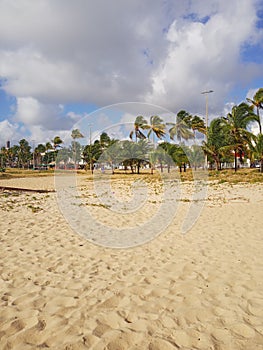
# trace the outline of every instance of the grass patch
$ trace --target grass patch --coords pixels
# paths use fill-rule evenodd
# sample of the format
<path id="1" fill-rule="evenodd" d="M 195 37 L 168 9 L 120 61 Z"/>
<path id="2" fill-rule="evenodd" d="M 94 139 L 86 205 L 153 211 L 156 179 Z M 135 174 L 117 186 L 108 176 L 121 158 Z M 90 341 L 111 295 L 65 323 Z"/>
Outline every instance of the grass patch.
<path id="1" fill-rule="evenodd" d="M 38 206 L 34 206 L 30 204 L 29 206 L 28 204 L 28 208 L 32 210 L 33 213 L 36 213 L 42 210 L 43 209 Z"/>
<path id="2" fill-rule="evenodd" d="M 90 171 L 81 170 L 76 173 L 80 175 L 85 175 L 87 181 L 105 180 L 110 178 L 112 182 L 121 180 L 133 182 L 138 181 L 143 181 L 150 184 L 157 183 L 161 184 L 163 180 L 176 180 L 180 182 L 192 181 L 196 178 L 201 178 L 206 176 L 206 173 L 201 169 L 192 172 L 192 169 L 188 169 L 180 174 L 179 169 L 172 169 L 169 174 L 165 168 L 163 173 L 160 172 L 156 169 L 152 175 L 150 169 L 141 169 L 140 174 L 132 173 L 128 171 L 126 173 L 122 170 L 116 170 L 113 175 L 110 170 L 104 174 L 99 173 L 92 175 Z M 236 172 L 232 169 L 224 169 L 220 171 L 213 170 L 209 170 L 207 174 L 209 180 L 213 181 L 216 180 L 220 183 L 225 183 L 225 182 L 234 184 L 241 183 L 254 183 L 263 182 L 263 174 L 259 172 L 259 169 L 249 169 L 240 169 Z M 21 169 L 7 168 L 5 172 L 0 174 L 0 179 L 6 179 L 30 177 L 54 176 L 54 170 L 25 170 Z"/>

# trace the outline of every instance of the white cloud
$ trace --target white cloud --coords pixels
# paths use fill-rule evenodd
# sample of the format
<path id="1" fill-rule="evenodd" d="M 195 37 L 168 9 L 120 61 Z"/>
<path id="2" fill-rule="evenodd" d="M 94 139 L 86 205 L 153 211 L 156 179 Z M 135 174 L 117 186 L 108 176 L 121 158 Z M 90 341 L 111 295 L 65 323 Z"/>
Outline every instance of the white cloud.
<path id="1" fill-rule="evenodd" d="M 244 86 L 255 77 L 262 77 L 262 65 L 241 63 L 240 54 L 247 43 L 256 44 L 262 41 L 262 30 L 256 28 L 256 12 L 259 1 L 253 0 L 211 1 L 137 0 L 115 1 L 99 0 L 95 2 L 83 0 L 48 0 L 42 1 L 20 0 L 0 0 L 0 76 L 5 79 L 4 90 L 17 98 L 17 106 L 14 120 L 24 123 L 28 130 L 32 126 L 49 130 L 68 129 L 84 115 L 74 110 L 68 113 L 64 112 L 63 106 L 72 103 L 90 103 L 100 106 L 129 101 L 140 101 L 162 106 L 176 113 L 181 109 L 198 114 L 205 112 L 205 101 L 200 92 L 206 89 L 212 89 L 216 92 L 209 97 L 209 110 L 215 114 L 222 111 L 228 92 L 237 84 Z M 148 108 L 138 111 L 133 105 L 125 112 L 136 115 L 146 113 Z M 98 125 L 93 127 L 99 129 L 104 124 L 108 125 L 108 120 L 97 119 Z"/>
<path id="2" fill-rule="evenodd" d="M 212 100 L 211 107 L 215 110 L 220 111 L 224 104 L 225 97 L 235 83 L 243 83 L 261 73 L 262 66 L 240 64 L 240 51 L 245 42 L 249 41 L 255 34 L 256 9 L 251 1 L 243 0 L 239 1 L 224 2 L 224 7 L 221 2 L 217 3 L 218 11 L 206 23 L 198 22 L 191 22 L 187 19 L 179 21 L 175 20 L 170 27 L 166 37 L 169 43 L 169 53 L 157 71 L 153 73 L 153 91 L 147 95 L 149 101 L 177 110 L 183 108 L 201 113 L 204 109 L 204 102 L 200 92 L 207 89 L 212 89 L 216 92 L 208 98 Z"/>
<path id="3" fill-rule="evenodd" d="M 1 142 L 0 143 L 0 147 L 5 146 L 7 141 L 16 140 L 20 139 L 19 129 L 19 125 L 10 123 L 8 120 L 2 120 L 4 121 L 0 121 L 0 138 Z"/>
<path id="4" fill-rule="evenodd" d="M 15 121 L 24 123 L 26 125 L 30 128 L 30 126 L 44 126 L 47 130 L 51 129 L 69 130 L 82 116 L 72 112 L 69 112 L 67 115 L 63 114 L 63 105 L 48 104 L 40 103 L 37 99 L 30 97 L 18 97 L 17 100 L 16 112 L 14 117 Z"/>

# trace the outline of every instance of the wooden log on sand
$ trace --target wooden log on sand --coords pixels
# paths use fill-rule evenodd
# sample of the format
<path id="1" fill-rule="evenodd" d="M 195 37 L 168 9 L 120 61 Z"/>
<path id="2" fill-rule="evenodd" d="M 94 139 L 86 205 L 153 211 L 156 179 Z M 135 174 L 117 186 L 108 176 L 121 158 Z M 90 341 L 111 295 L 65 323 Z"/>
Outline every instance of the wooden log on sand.
<path id="1" fill-rule="evenodd" d="M 44 193 L 48 193 L 55 192 L 55 190 L 36 189 L 21 188 L 13 187 L 4 186 L 0 186 L 0 190 L 7 190 L 14 191 L 27 192 Z"/>

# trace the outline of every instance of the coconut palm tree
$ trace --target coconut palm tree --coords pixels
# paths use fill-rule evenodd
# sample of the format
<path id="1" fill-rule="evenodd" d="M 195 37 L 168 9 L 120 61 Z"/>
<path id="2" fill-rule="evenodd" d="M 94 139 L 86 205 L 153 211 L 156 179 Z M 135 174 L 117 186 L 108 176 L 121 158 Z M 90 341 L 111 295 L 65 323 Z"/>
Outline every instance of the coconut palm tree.
<path id="1" fill-rule="evenodd" d="M 8 149 L 7 151 L 6 147 L 1 147 L 0 154 L 0 171 L 4 171 L 4 170 L 6 167 L 8 159 Z"/>
<path id="2" fill-rule="evenodd" d="M 150 117 L 150 122 L 147 128 L 149 129 L 147 136 L 148 138 L 149 139 L 152 134 L 152 140 L 153 146 L 154 148 L 155 140 L 154 142 L 154 137 L 155 135 L 158 139 L 162 139 L 165 135 L 165 130 L 166 126 L 162 118 L 156 115 Z M 155 158 L 153 154 L 152 156 L 149 157 L 152 159 L 151 164 L 151 174 L 153 174 L 154 165 L 153 162 Z"/>
<path id="3" fill-rule="evenodd" d="M 241 163 L 242 161 L 242 155 L 245 147 L 250 141 L 252 137 L 253 139 L 253 134 L 246 129 L 251 122 L 259 120 L 258 119 L 257 115 L 253 113 L 252 108 L 244 102 L 237 106 L 233 106 L 231 113 L 228 113 L 224 120 L 226 127 L 227 132 L 228 132 L 230 137 L 229 142 L 229 146 L 234 152 L 234 167 L 237 172 L 237 157 L 239 156 Z"/>
<path id="4" fill-rule="evenodd" d="M 262 128 L 260 116 L 259 110 L 262 109 L 263 109 L 263 88 L 260 88 L 255 94 L 253 97 L 253 99 L 247 98 L 247 101 L 252 104 L 251 105 L 254 109 L 254 107 L 256 108 L 257 116 L 257 120 L 259 127 L 259 131 L 261 135 L 262 133 Z"/>
<path id="5" fill-rule="evenodd" d="M 29 161 L 31 158 L 31 151 L 30 153 L 31 147 L 26 139 L 21 139 L 19 142 L 18 160 L 21 167 L 22 166 L 24 168 L 29 165 Z"/>
<path id="6" fill-rule="evenodd" d="M 144 130 L 147 129 L 148 129 L 148 124 L 146 119 L 142 116 L 137 116 L 134 123 L 134 127 L 132 131 L 131 131 L 129 136 L 131 140 L 132 139 L 134 134 L 135 134 L 135 140 L 137 143 L 137 139 L 145 139 L 146 137 L 142 132 L 140 129 Z"/>
<path id="7" fill-rule="evenodd" d="M 73 129 L 71 133 L 71 138 L 72 136 L 73 140 L 77 139 L 84 138 L 84 136 L 80 131 L 79 129 Z"/>
<path id="8" fill-rule="evenodd" d="M 13 145 L 8 151 L 8 162 L 11 167 L 17 166 L 18 164 L 19 147 L 18 145 Z"/>
<path id="9" fill-rule="evenodd" d="M 191 127 L 193 131 L 194 137 L 195 138 L 196 134 L 195 136 L 196 131 L 197 131 L 203 134 L 206 134 L 206 128 L 204 120 L 200 117 L 196 115 L 191 118 Z"/>
<path id="10" fill-rule="evenodd" d="M 150 122 L 148 126 L 145 128 L 149 129 L 147 136 L 149 138 L 152 133 L 152 137 L 153 143 L 154 145 L 154 135 L 159 139 L 163 138 L 165 135 L 165 123 L 164 123 L 162 118 L 156 115 L 150 117 Z"/>
<path id="11" fill-rule="evenodd" d="M 164 150 L 167 156 L 166 157 L 166 161 L 168 172 L 169 174 L 171 166 L 175 165 L 174 155 L 176 151 L 178 146 L 174 144 L 172 144 L 168 142 L 163 142 L 158 146 Z"/>
<path id="12" fill-rule="evenodd" d="M 207 141 L 203 141 L 202 149 L 206 155 L 212 158 L 216 165 L 216 170 L 221 170 L 221 159 L 224 154 L 229 151 L 228 136 L 229 129 L 226 126 L 225 121 L 221 118 L 217 118 L 212 120 L 208 129 Z"/>
<path id="13" fill-rule="evenodd" d="M 175 136 L 179 143 L 181 143 L 182 139 L 188 140 L 194 137 L 193 131 L 192 133 L 191 129 L 191 118 L 190 114 L 183 110 L 182 110 L 177 113 L 177 114 L 175 123 L 167 123 L 167 125 L 171 125 L 172 126 L 169 130 L 169 134 L 171 139 L 174 140 Z"/>
<path id="14" fill-rule="evenodd" d="M 201 146 L 195 144 L 189 147 L 184 147 L 184 150 L 186 154 L 189 161 L 190 166 L 195 170 L 199 167 L 203 166 L 205 162 L 204 152 Z"/>
<path id="15" fill-rule="evenodd" d="M 59 136 L 55 136 L 53 140 L 50 141 L 53 143 L 53 147 L 55 151 L 59 148 L 57 147 L 62 147 L 60 146 L 63 142 L 62 140 Z"/>
<path id="16" fill-rule="evenodd" d="M 249 143 L 249 147 L 253 154 L 253 157 L 259 161 L 260 163 L 260 172 L 263 173 L 263 134 L 259 134 L 253 138 L 252 142 Z"/>
<path id="17" fill-rule="evenodd" d="M 42 164 L 42 154 L 45 153 L 46 149 L 45 145 L 43 144 L 38 144 L 36 148 L 34 150 L 34 159 L 36 159 L 37 167 L 40 164 Z"/>
<path id="18" fill-rule="evenodd" d="M 54 152 L 53 146 L 52 146 L 51 142 L 47 142 L 45 145 L 45 151 L 46 155 L 44 157 L 45 162 L 48 164 L 52 161 L 53 161 L 55 157 Z"/>
<path id="19" fill-rule="evenodd" d="M 77 168 L 77 157 L 80 161 L 80 152 L 81 148 L 79 142 L 77 145 L 76 139 L 84 138 L 84 136 L 80 131 L 79 129 L 73 129 L 71 135 L 72 139 L 73 138 L 72 146 L 74 162 L 75 171 Z M 77 155 L 77 150 L 79 151 Z"/>

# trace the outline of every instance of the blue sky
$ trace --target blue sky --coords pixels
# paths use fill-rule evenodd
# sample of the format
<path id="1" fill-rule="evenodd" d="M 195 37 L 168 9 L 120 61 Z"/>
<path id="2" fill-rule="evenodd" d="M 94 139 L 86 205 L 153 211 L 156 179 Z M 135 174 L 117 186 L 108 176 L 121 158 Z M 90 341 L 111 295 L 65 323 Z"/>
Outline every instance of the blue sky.
<path id="1" fill-rule="evenodd" d="M 96 2 L 61 0 L 32 1 L 28 0 L 0 0 L 0 146 L 8 140 L 15 144 L 23 137 L 39 142 L 46 142 L 56 135 L 66 138 L 72 128 L 81 124 L 87 134 L 91 123 L 93 137 L 107 128 L 117 137 L 128 137 L 130 124 L 139 113 L 147 118 L 159 112 L 166 120 L 173 119 L 179 110 L 184 109 L 191 113 L 205 116 L 205 101 L 201 91 L 213 89 L 214 93 L 209 95 L 209 119 L 224 114 L 234 103 L 238 103 L 253 95 L 258 88 L 263 87 L 263 2 L 258 0 L 234 0 L 230 1 L 216 0 L 205 1 L 143 0 L 110 1 L 100 0 Z M 118 123 L 120 128 L 111 126 Z M 121 103 L 114 107 L 106 107 Z"/>

